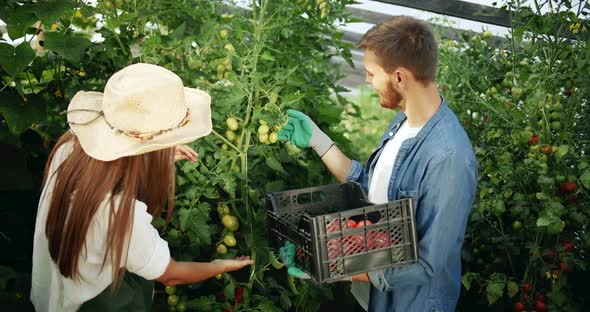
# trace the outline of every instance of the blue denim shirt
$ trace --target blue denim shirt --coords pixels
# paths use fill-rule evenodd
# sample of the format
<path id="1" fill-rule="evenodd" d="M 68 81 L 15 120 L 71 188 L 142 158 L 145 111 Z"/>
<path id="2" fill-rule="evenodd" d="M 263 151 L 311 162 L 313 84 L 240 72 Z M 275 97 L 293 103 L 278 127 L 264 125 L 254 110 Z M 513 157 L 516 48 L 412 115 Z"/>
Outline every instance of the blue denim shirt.
<path id="1" fill-rule="evenodd" d="M 428 311 L 454 311 L 460 293 L 461 281 L 461 250 L 468 218 L 476 195 L 477 179 L 477 163 L 472 146 L 466 133 L 455 115 L 443 100 L 438 110 L 415 137 L 407 140 L 402 145 L 396 159 L 391 159 L 394 165 L 388 188 L 388 197 L 390 201 L 412 196 L 416 201 L 416 218 L 419 243 L 419 259 L 417 263 L 368 273 L 372 285 L 369 303 L 369 311 L 423 312 Z M 369 181 L 381 152 L 388 140 L 395 135 L 401 124 L 406 118 L 405 114 L 400 112 L 396 116 L 381 139 L 376 150 L 371 154 L 365 168 L 354 160 L 346 180 L 359 182 L 367 190 Z"/>

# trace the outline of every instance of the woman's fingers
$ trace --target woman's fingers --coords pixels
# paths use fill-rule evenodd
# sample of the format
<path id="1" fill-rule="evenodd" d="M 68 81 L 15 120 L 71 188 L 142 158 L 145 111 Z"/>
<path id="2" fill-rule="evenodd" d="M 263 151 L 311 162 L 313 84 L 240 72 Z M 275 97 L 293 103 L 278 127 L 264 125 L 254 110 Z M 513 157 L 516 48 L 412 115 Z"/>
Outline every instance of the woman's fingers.
<path id="1" fill-rule="evenodd" d="M 182 146 L 177 146 L 175 149 L 175 161 L 184 160 L 188 160 L 194 162 L 196 162 L 198 157 L 199 157 L 198 153 L 195 151 L 190 147 L 186 145 L 180 145 Z"/>

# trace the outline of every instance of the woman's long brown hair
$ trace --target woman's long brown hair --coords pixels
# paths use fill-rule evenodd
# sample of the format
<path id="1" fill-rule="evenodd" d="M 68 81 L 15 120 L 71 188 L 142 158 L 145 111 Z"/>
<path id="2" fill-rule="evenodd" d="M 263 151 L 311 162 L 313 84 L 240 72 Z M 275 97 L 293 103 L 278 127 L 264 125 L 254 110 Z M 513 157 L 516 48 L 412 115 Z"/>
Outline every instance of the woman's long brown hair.
<path id="1" fill-rule="evenodd" d="M 106 235 L 107 247 L 103 264 L 110 256 L 113 278 L 113 290 L 119 284 L 125 272 L 125 262 L 128 250 L 124 250 L 130 237 L 135 204 L 136 199 L 145 203 L 150 214 L 155 218 L 159 217 L 165 207 L 169 207 L 166 215 L 171 216 L 174 199 L 174 184 L 175 178 L 174 149 L 170 148 L 134 156 L 125 157 L 109 162 L 97 160 L 87 155 L 83 150 L 77 138 L 69 130 L 58 141 L 50 155 L 46 166 L 43 186 L 50 179 L 56 179 L 47 217 L 46 232 L 51 257 L 58 266 L 62 275 L 74 279 L 80 279 L 78 264 L 85 243 L 87 232 L 94 216 L 103 202 L 108 199 L 109 209 L 109 223 Z M 59 147 L 73 140 L 73 150 L 51 176 L 50 169 L 51 163 Z"/>

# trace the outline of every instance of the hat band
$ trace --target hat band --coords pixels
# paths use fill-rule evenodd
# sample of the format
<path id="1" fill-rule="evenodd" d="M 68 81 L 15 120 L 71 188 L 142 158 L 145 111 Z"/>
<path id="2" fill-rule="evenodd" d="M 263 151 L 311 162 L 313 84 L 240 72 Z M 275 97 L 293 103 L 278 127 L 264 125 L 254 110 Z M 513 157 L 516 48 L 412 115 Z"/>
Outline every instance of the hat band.
<path id="1" fill-rule="evenodd" d="M 118 134 L 122 134 L 134 139 L 142 141 L 150 140 L 157 136 L 164 134 L 171 131 L 182 127 L 189 123 L 191 119 L 190 109 L 187 108 L 185 116 L 179 123 L 177 126 L 166 129 L 159 130 L 147 132 L 142 132 L 135 130 L 125 130 L 117 128 L 111 125 L 105 116 L 104 111 L 100 110 L 84 109 L 75 109 L 61 112 L 61 114 L 68 114 L 74 112 L 92 112 L 98 115 L 86 122 L 77 122 L 67 121 L 68 124 L 73 125 L 87 125 L 97 120 L 102 117 L 107 125 L 114 131 Z"/>

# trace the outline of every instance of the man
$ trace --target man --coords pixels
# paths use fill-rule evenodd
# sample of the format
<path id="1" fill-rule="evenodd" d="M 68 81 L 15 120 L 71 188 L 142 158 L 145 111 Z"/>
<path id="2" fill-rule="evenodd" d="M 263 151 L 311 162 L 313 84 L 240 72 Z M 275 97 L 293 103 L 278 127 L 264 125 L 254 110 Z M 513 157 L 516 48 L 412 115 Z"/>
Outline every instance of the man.
<path id="1" fill-rule="evenodd" d="M 468 217 L 476 194 L 477 174 L 477 162 L 467 135 L 455 115 L 439 95 L 435 79 L 438 57 L 438 48 L 431 27 L 427 24 L 410 17 L 398 16 L 377 25 L 365 34 L 358 46 L 364 50 L 364 64 L 367 80 L 380 96 L 382 108 L 401 110 L 386 130 L 375 151 L 371 154 L 365 167 L 344 155 L 310 118 L 300 112 L 288 110 L 289 121 L 281 131 L 280 136 L 301 147 L 312 147 L 339 182 L 354 181 L 361 183 L 368 192 L 370 201 L 379 204 L 405 197 L 413 197 L 416 201 L 416 218 L 419 243 L 419 261 L 414 264 L 353 276 L 353 293 L 359 302 L 367 311 L 454 311 L 459 296 L 461 284 L 461 249 Z M 371 285 L 368 306 L 363 302 L 362 287 L 357 287 L 359 282 Z"/>

